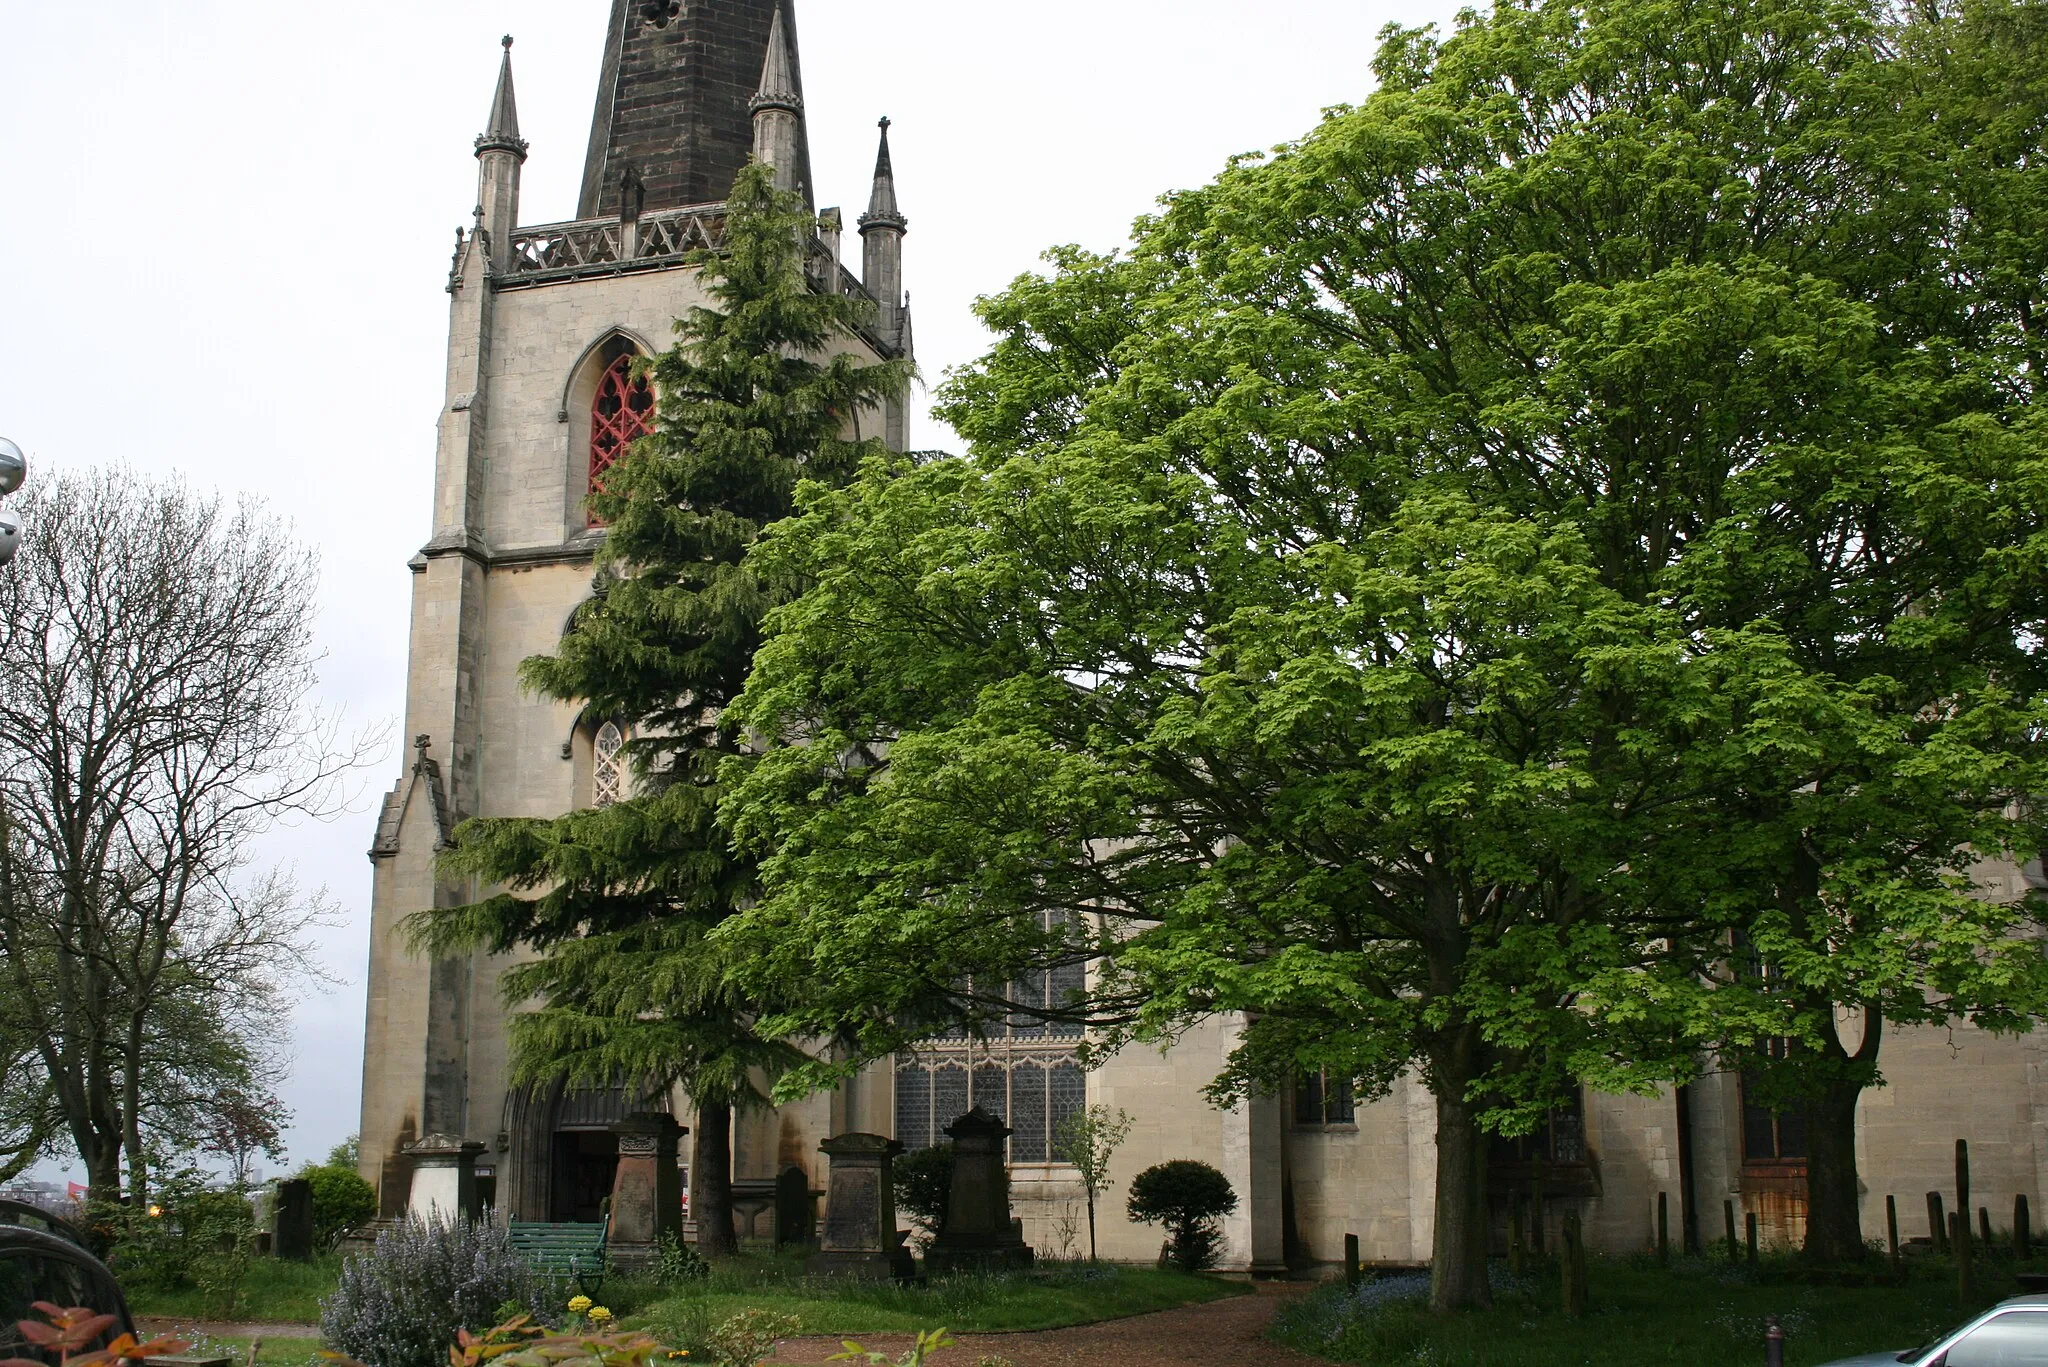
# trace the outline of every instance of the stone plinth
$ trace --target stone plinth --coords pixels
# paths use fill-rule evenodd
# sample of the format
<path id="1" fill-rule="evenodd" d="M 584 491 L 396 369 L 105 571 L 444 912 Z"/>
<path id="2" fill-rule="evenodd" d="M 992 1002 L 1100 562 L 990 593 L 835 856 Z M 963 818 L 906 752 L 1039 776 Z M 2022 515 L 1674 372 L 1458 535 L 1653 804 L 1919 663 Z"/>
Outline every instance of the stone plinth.
<path id="1" fill-rule="evenodd" d="M 633 1115 L 611 1127 L 618 1139 L 618 1160 L 611 1200 L 607 1250 L 612 1260 L 627 1268 L 651 1265 L 658 1256 L 663 1236 L 682 1237 L 681 1192 L 678 1164 L 679 1143 L 687 1131 L 668 1114 L 647 1112 Z"/>
<path id="2" fill-rule="evenodd" d="M 423 1137 L 404 1151 L 412 1167 L 408 1211 L 425 1219 L 445 1222 L 478 1220 L 481 1212 L 476 1190 L 475 1169 L 476 1159 L 487 1150 L 485 1144 L 465 1141 L 456 1136 L 436 1134 Z"/>
<path id="3" fill-rule="evenodd" d="M 1030 1266 L 1035 1256 L 1022 1237 L 1021 1222 L 1011 1216 L 1005 1142 L 1012 1131 L 999 1119 L 976 1106 L 946 1129 L 954 1144 L 953 1169 L 945 1222 L 925 1256 L 926 1271 L 934 1275 L 957 1270 L 998 1270 Z"/>
<path id="4" fill-rule="evenodd" d="M 825 1140 L 819 1147 L 830 1159 L 825 1220 L 820 1252 L 808 1259 L 805 1267 L 811 1274 L 847 1276 L 871 1281 L 915 1279 L 916 1263 L 903 1244 L 904 1233 L 896 1228 L 893 1193 L 893 1158 L 904 1150 L 900 1142 L 875 1134 L 851 1133 Z"/>
<path id="5" fill-rule="evenodd" d="M 298 1178 L 283 1181 L 278 1185 L 270 1250 L 277 1258 L 309 1262 L 314 1257 L 314 1224 L 312 1208 L 312 1184 L 308 1179 Z"/>

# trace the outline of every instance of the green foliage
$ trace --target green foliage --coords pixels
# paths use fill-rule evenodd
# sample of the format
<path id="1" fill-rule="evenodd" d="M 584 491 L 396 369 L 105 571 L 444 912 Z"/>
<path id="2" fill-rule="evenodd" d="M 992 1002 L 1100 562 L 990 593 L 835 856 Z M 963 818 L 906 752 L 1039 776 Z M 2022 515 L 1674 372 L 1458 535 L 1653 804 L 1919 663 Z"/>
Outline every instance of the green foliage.
<path id="1" fill-rule="evenodd" d="M 954 1164 L 954 1146 L 945 1141 L 900 1156 L 892 1166 L 896 1209 L 913 1223 L 922 1241 L 928 1244 L 943 1228 L 949 1203 Z"/>
<path id="2" fill-rule="evenodd" d="M 884 1353 L 866 1349 L 860 1344 L 851 1340 L 843 1341 L 843 1352 L 829 1356 L 828 1361 L 862 1362 L 872 1367 L 923 1367 L 928 1357 L 945 1348 L 953 1346 L 955 1342 L 944 1328 L 930 1331 L 919 1331 L 911 1347 L 894 1359 Z"/>
<path id="3" fill-rule="evenodd" d="M 361 1147 L 359 1134 L 352 1134 L 332 1148 L 326 1160 L 325 1166 L 355 1170 L 360 1168 Z"/>
<path id="4" fill-rule="evenodd" d="M 1086 1192 L 1090 1260 L 1096 1259 L 1096 1200 L 1108 1190 L 1110 1161 L 1128 1137 L 1135 1119 L 1128 1112 L 1098 1104 L 1085 1106 L 1062 1120 L 1056 1130 L 1053 1147 L 1055 1158 L 1074 1167 Z"/>
<path id="5" fill-rule="evenodd" d="M 243 1316 L 251 1322 L 315 1324 L 320 1319 L 320 1301 L 334 1292 L 340 1273 L 342 1258 L 332 1252 L 307 1263 L 261 1256 L 251 1258 L 239 1290 Z M 123 1276 L 123 1287 L 134 1315 L 192 1321 L 210 1318 L 204 1295 L 193 1280 L 167 1286 L 159 1282 L 139 1283 Z"/>
<path id="6" fill-rule="evenodd" d="M 755 1367 L 773 1354 L 778 1340 L 802 1332 L 802 1322 L 795 1316 L 765 1309 L 748 1309 L 722 1322 L 713 1331 L 708 1340 L 713 1359 L 721 1367 Z"/>
<path id="7" fill-rule="evenodd" d="M 370 1220 L 376 1212 L 375 1190 L 353 1167 L 330 1164 L 309 1166 L 296 1174 L 311 1183 L 311 1200 L 315 1247 L 323 1250 L 332 1247 L 341 1237 Z"/>
<path id="8" fill-rule="evenodd" d="M 666 1231 L 661 1236 L 658 1256 L 653 1271 L 653 1279 L 657 1286 L 671 1290 L 686 1284 L 707 1279 L 710 1273 L 709 1263 L 672 1231 Z"/>
<path id="9" fill-rule="evenodd" d="M 243 1282 L 249 1273 L 254 1231 L 253 1213 L 245 1196 L 230 1188 L 219 1187 L 208 1173 L 188 1166 L 161 1171 L 150 1207 L 111 1207 L 94 1224 L 113 1235 L 108 1261 L 126 1288 L 158 1293 L 196 1291 L 201 1309 L 217 1317 L 231 1317 L 241 1307 Z"/>
<path id="10" fill-rule="evenodd" d="M 1216 1219 L 1237 1209 L 1239 1199 L 1224 1174 L 1208 1164 L 1193 1160 L 1172 1160 L 1144 1170 L 1131 1183 L 1126 1212 L 1137 1222 L 1164 1225 L 1168 1233 L 1171 1261 L 1184 1272 L 1194 1273 L 1213 1266 L 1221 1247 Z"/>
<path id="11" fill-rule="evenodd" d="M 1208 187 L 1174 196 L 1123 257 L 1068 251 L 982 308 L 999 341 L 941 394 L 970 459 L 870 462 L 850 486 L 804 488 L 799 515 L 756 550 L 756 573 L 814 587 L 776 612 L 734 717 L 773 745 L 732 762 L 723 819 L 764 860 L 761 902 L 719 933 L 747 980 L 801 986 L 775 1027 L 848 1040 L 863 1059 L 1000 1009 L 966 992 L 1093 956 L 1092 1012 L 1109 1048 L 1230 1010 L 1254 1019 L 1214 1089 L 1222 1101 L 1322 1068 L 1370 1098 L 1415 1069 L 1436 1095 L 1440 1163 L 1463 1163 L 1491 1132 L 1523 1134 L 1571 1087 L 1648 1091 L 1791 1037 L 1788 1090 L 1833 1093 L 1836 1137 L 1877 1057 L 1835 1036 L 1838 1004 L 1887 1020 L 2019 1028 L 2048 1003 L 2029 907 L 1978 897 L 1969 869 L 2041 847 L 2042 606 L 2048 431 L 2038 395 L 2044 291 L 2041 167 L 2012 151 L 2042 126 L 2042 26 L 2032 6 L 1976 0 L 1951 10 L 1812 0 L 1684 8 L 1655 0 L 1549 1 L 1469 11 L 1452 34 L 1391 29 L 1375 63 L 1380 89 L 1275 155 L 1240 158 Z M 1440 1174 L 1433 1257 L 1437 1309 L 1485 1303 L 1483 1162 Z M 1813 1236 L 1841 1237 L 1834 1193 L 1856 1190 L 1839 1144 L 1815 1156 Z"/>

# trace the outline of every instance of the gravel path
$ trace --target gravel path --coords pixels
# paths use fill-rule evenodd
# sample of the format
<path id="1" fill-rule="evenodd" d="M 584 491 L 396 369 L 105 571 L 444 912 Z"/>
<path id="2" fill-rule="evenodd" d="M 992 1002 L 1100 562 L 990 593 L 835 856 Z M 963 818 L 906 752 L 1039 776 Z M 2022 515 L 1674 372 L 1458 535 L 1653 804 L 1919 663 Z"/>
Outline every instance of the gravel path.
<path id="1" fill-rule="evenodd" d="M 958 1336 L 958 1346 L 941 1352 L 936 1367 L 968 1367 L 984 1355 L 999 1355 L 1018 1367 L 1199 1367 L 1256 1362 L 1273 1367 L 1316 1367 L 1321 1362 L 1265 1341 L 1263 1333 L 1283 1300 L 1307 1291 L 1303 1285 L 1261 1283 L 1253 1294 L 1087 1326 L 1024 1333 Z M 771 1362 L 792 1366 L 822 1363 L 842 1349 L 837 1338 L 807 1337 L 783 1341 Z M 898 1355 L 913 1341 L 906 1335 L 873 1335 L 860 1338 L 864 1348 Z"/>
<path id="2" fill-rule="evenodd" d="M 294 1340 L 319 1339 L 319 1325 L 310 1323 L 232 1323 L 158 1317 L 136 1317 L 137 1331 L 146 1338 L 169 1334 L 180 1338 Z"/>

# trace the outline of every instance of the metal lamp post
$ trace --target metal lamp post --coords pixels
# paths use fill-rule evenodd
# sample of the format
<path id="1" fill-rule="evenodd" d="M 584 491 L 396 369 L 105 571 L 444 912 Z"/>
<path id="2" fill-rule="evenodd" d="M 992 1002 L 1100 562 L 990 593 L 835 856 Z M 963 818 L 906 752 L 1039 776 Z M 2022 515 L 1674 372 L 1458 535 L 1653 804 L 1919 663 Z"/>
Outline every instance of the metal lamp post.
<path id="1" fill-rule="evenodd" d="M 10 496 L 21 488 L 27 473 L 27 458 L 19 446 L 10 440 L 0 436 L 0 500 Z M 0 566 L 10 562 L 18 552 L 23 532 L 23 525 L 19 516 L 10 509 L 0 508 Z"/>

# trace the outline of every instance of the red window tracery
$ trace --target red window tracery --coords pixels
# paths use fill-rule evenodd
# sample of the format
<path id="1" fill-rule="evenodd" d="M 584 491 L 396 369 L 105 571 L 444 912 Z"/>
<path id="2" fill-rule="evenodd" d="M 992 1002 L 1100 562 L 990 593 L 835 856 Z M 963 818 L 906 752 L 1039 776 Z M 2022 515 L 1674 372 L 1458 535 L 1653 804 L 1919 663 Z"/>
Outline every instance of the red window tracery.
<path id="1" fill-rule="evenodd" d="M 650 432 L 654 426 L 655 397 L 646 377 L 632 374 L 636 358 L 625 354 L 611 364 L 600 381 L 593 404 L 590 467 L 590 485 L 592 493 L 602 490 L 604 473 L 632 443 Z"/>

